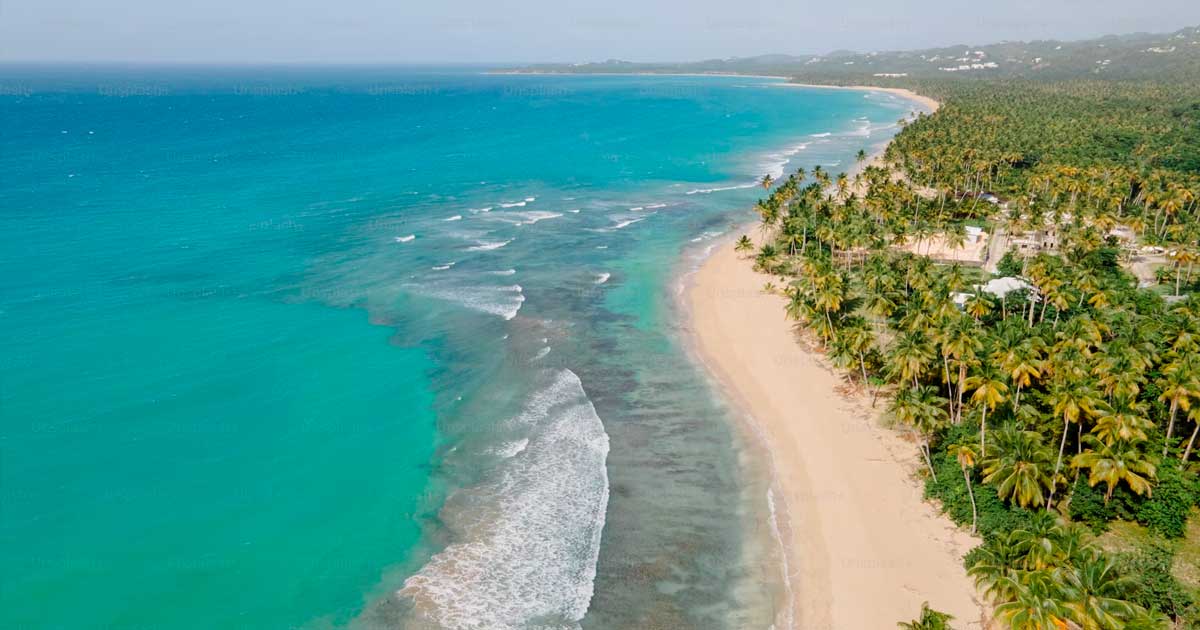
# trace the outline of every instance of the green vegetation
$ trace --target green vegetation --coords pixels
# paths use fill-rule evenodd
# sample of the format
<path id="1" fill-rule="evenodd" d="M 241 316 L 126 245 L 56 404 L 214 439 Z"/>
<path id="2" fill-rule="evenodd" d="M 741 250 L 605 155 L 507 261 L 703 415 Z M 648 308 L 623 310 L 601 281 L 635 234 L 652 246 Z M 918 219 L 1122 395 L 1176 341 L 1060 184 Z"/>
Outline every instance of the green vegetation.
<path id="1" fill-rule="evenodd" d="M 954 617 L 950 615 L 930 608 L 929 603 L 925 602 L 922 606 L 918 619 L 908 622 L 901 622 L 897 624 L 899 628 L 906 630 L 953 630 L 949 623 Z"/>
<path id="2" fill-rule="evenodd" d="M 1045 81 L 1059 81 L 1084 77 L 1110 80 L 1153 79 L 1168 83 L 1174 77 L 1200 74 L 1200 27 L 1191 27 L 1165 34 L 1138 34 L 1106 37 L 1074 42 L 1059 41 L 1007 42 L 981 45 L 967 44 L 911 51 L 878 51 L 861 53 L 846 51 L 806 55 L 764 55 L 753 57 L 711 60 L 689 63 L 667 63 L 649 64 L 615 60 L 584 64 L 546 64 L 525 68 L 530 71 L 584 73 L 599 72 L 717 73 L 787 76 L 801 82 L 852 85 L 910 86 L 913 81 L 952 79 L 964 82 L 993 82 L 1000 79 L 1031 79 Z"/>
<path id="3" fill-rule="evenodd" d="M 954 520 L 978 532 L 986 542 L 966 557 L 967 567 L 1006 628 L 1151 628 L 1200 626 L 1194 576 L 1172 571 L 1177 559 L 1197 556 L 1186 539 L 1198 492 L 1197 438 L 1200 428 L 1200 276 L 1193 272 L 1200 244 L 1200 66 L 1190 80 L 934 81 L 909 84 L 945 101 L 939 112 L 910 119 L 886 152 L 883 166 L 869 166 L 853 178 L 816 169 L 784 177 L 756 207 L 767 238 L 756 248 L 748 238 L 738 244 L 764 272 L 786 279 L 787 313 L 815 336 L 832 362 L 874 396 L 917 443 L 926 473 L 926 491 Z M 1025 246 L 991 254 L 995 275 L 913 253 L 934 235 L 961 246 L 967 226 L 987 225 L 994 238 Z M 1146 538 L 1130 549 L 1108 548 L 1101 533 L 1128 523 L 1137 523 Z M 1161 248 L 1157 287 L 1139 271 L 1149 245 Z M 946 627 L 946 621 L 927 609 L 921 619 L 901 627 Z M 986 279 L 1014 276 L 1006 288 L 983 290 Z"/>

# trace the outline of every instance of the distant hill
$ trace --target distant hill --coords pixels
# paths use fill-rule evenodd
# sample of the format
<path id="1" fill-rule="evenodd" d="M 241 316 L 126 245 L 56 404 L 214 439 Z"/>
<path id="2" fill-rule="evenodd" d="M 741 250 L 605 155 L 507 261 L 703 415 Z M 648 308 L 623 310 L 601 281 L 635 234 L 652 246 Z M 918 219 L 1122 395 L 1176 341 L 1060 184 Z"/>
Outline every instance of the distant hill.
<path id="1" fill-rule="evenodd" d="M 1086 78 L 1108 79 L 1153 78 L 1164 76 L 1200 76 L 1200 27 L 1187 27 L 1171 33 L 1161 34 L 1138 33 L 1071 42 L 1056 40 L 957 45 L 919 50 L 870 52 L 837 51 L 821 55 L 799 56 L 776 54 L 681 63 L 642 63 L 614 60 L 597 63 L 532 65 L 519 71 L 585 73 L 618 72 L 759 74 L 788 76 L 801 81 L 844 83 L 882 83 L 900 79 L 921 80 L 957 78 L 1016 78 L 1056 80 Z"/>

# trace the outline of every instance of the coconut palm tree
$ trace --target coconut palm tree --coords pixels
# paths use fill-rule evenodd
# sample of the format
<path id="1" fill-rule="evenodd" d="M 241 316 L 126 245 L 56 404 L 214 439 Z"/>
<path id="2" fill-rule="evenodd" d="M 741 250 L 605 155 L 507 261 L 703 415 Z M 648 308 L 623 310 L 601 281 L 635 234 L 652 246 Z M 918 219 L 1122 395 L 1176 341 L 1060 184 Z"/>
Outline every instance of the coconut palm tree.
<path id="1" fill-rule="evenodd" d="M 1133 578 L 1119 574 L 1113 561 L 1095 554 L 1076 563 L 1072 570 L 1064 571 L 1065 608 L 1070 619 L 1084 630 L 1120 630 L 1126 627 L 1126 622 L 1144 612 L 1123 598 L 1133 591 L 1136 583 Z"/>
<path id="2" fill-rule="evenodd" d="M 994 409 L 1005 400 L 1009 388 L 995 368 L 988 365 L 980 372 L 971 376 L 966 379 L 966 388 L 973 390 L 970 401 L 981 409 L 980 427 L 980 453 L 986 452 L 986 422 L 988 411 Z"/>
<path id="3" fill-rule="evenodd" d="M 978 454 L 970 445 L 964 444 L 953 444 L 948 447 L 948 453 L 954 457 L 959 464 L 963 474 L 972 508 L 972 519 L 971 534 L 976 533 L 978 513 L 973 488 L 970 471 L 974 469 L 975 464 L 978 458 Z"/>
<path id="4" fill-rule="evenodd" d="M 931 438 L 935 431 L 942 427 L 948 418 L 947 412 L 942 406 L 946 401 L 937 394 L 936 388 L 926 385 L 903 388 L 897 392 L 891 403 L 891 414 L 912 430 L 920 439 L 922 452 L 932 478 L 936 481 L 937 477 L 932 464 L 930 445 Z"/>
<path id="5" fill-rule="evenodd" d="M 1063 424 L 1058 453 L 1052 477 L 1057 479 L 1061 470 L 1066 441 L 1070 424 L 1082 422 L 1085 417 L 1098 415 L 1102 403 L 1089 383 L 1059 377 L 1047 397 L 1055 415 L 1062 418 Z M 1055 489 L 1052 485 L 1046 503 L 1048 507 L 1052 504 Z"/>
<path id="6" fill-rule="evenodd" d="M 1017 585 L 1017 594 L 1013 600 L 999 604 L 995 609 L 995 614 L 1010 630 L 1057 630 L 1066 628 L 1069 612 L 1061 598 L 1057 583 L 1057 572 L 1042 570 L 1033 573 L 1025 578 L 1025 583 Z"/>
<path id="7" fill-rule="evenodd" d="M 763 176 L 759 182 L 762 187 L 767 190 L 774 184 L 775 180 L 769 173 Z"/>
<path id="8" fill-rule="evenodd" d="M 1162 369 L 1163 376 L 1157 382 L 1162 393 L 1158 396 L 1160 401 L 1169 402 L 1169 421 L 1162 453 L 1165 457 L 1170 446 L 1177 414 L 1179 410 L 1188 411 L 1191 407 L 1192 398 L 1200 397 L 1200 383 L 1198 383 L 1198 372 L 1194 357 L 1177 358 Z"/>
<path id="9" fill-rule="evenodd" d="M 1088 484 L 1093 487 L 1102 482 L 1106 484 L 1105 503 L 1109 501 L 1117 485 L 1123 481 L 1136 495 L 1149 495 L 1152 491 L 1152 483 L 1155 478 L 1156 465 L 1131 442 L 1122 440 L 1105 442 L 1088 435 L 1087 439 L 1091 448 L 1080 453 L 1073 458 L 1072 466 L 1089 471 Z"/>
<path id="10" fill-rule="evenodd" d="M 1009 426 L 995 432 L 992 449 L 984 455 L 983 466 L 984 482 L 994 485 L 998 495 L 1023 507 L 1040 506 L 1046 502 L 1046 494 L 1056 483 L 1058 473 L 1051 473 L 1051 454 L 1046 448 L 1039 433 Z"/>
<path id="11" fill-rule="evenodd" d="M 750 238 L 746 235 L 742 235 L 736 242 L 735 247 L 735 251 L 742 253 L 753 251 L 754 245 Z"/>
<path id="12" fill-rule="evenodd" d="M 897 336 L 888 353 L 888 362 L 890 371 L 902 381 L 910 383 L 913 388 L 918 387 L 920 378 L 933 360 L 934 354 L 930 343 L 924 336 L 918 333 L 904 333 Z"/>

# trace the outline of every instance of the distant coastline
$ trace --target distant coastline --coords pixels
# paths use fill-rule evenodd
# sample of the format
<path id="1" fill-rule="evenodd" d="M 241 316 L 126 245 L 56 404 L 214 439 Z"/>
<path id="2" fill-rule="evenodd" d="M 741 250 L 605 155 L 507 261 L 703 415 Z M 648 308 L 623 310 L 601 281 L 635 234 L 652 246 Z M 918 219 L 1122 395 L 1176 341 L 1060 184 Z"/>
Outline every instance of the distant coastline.
<path id="1" fill-rule="evenodd" d="M 737 77 L 771 79 L 790 81 L 791 77 L 779 75 L 745 74 L 739 73 L 677 73 L 644 71 L 634 72 L 578 72 L 550 70 L 546 71 L 536 70 L 511 70 L 507 71 L 488 71 L 483 74 L 490 75 L 529 75 L 536 76 L 540 75 L 569 76 L 575 75 L 582 76 L 660 76 L 669 77 L 673 76 L 680 77 Z"/>
<path id="2" fill-rule="evenodd" d="M 796 82 L 793 77 L 782 75 L 752 74 L 721 72 L 655 72 L 649 71 L 627 72 L 575 72 L 564 70 L 500 70 L 487 72 L 483 74 L 493 75 L 568 76 L 650 76 L 673 77 L 736 77 L 780 80 L 779 86 L 786 87 L 887 92 L 921 104 L 932 112 L 940 108 L 941 103 L 934 99 L 905 88 L 889 87 L 862 84 L 844 85 Z"/>

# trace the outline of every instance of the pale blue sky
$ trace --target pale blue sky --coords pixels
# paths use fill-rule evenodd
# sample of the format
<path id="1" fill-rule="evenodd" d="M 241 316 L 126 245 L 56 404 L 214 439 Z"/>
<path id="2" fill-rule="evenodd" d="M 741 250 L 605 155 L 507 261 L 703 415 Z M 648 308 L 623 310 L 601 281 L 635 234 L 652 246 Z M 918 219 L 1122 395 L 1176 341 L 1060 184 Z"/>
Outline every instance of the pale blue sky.
<path id="1" fill-rule="evenodd" d="M 643 61 L 685 60 L 770 53 L 800 54 L 846 48 L 864 51 L 1041 38 L 1074 39 L 1121 32 L 1170 30 L 1200 23 L 1200 0 L 843 0 L 435 0 L 0 0 L 0 60 L 191 62 L 235 63 L 266 62 L 392 63 L 578 61 L 618 58 Z"/>

